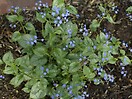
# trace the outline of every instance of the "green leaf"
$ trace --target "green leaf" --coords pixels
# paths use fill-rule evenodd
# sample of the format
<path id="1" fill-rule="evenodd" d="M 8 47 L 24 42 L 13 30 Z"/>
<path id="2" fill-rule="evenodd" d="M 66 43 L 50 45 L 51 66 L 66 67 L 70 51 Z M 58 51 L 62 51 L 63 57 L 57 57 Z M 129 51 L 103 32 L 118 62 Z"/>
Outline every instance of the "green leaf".
<path id="1" fill-rule="evenodd" d="M 26 29 L 29 30 L 31 35 L 36 35 L 35 27 L 34 26 L 31 22 L 27 22 L 25 26 Z"/>
<path id="2" fill-rule="evenodd" d="M 5 54 L 4 53 L 3 60 L 4 61 L 6 65 L 10 65 L 14 62 L 13 55 L 10 51 L 8 52 Z"/>
<path id="3" fill-rule="evenodd" d="M 105 18 L 111 23 L 115 24 L 114 20 L 113 19 L 110 15 L 111 14 L 107 14 L 107 16 Z"/>
<path id="4" fill-rule="evenodd" d="M 36 12 L 36 18 L 39 22 L 44 23 L 45 23 L 46 19 L 45 21 L 45 18 L 42 18 L 42 15 L 40 13 Z"/>
<path id="5" fill-rule="evenodd" d="M 33 55 L 30 60 L 31 65 L 36 66 L 41 66 L 47 63 L 47 58 L 46 57 L 42 57 L 34 55 Z"/>
<path id="6" fill-rule="evenodd" d="M 32 86 L 37 82 L 36 79 L 32 79 L 30 80 L 27 82 L 26 82 L 25 86 L 22 90 L 27 93 L 30 93 Z"/>
<path id="7" fill-rule="evenodd" d="M 112 57 L 113 58 L 109 58 L 108 63 L 113 64 L 115 64 L 117 60 L 116 58 Z"/>
<path id="8" fill-rule="evenodd" d="M 57 38 L 58 36 L 54 33 L 50 33 L 49 36 L 47 43 L 48 46 L 52 46 L 52 47 L 56 45 L 57 43 L 55 42 L 57 42 L 59 38 Z"/>
<path id="9" fill-rule="evenodd" d="M 30 64 L 29 61 L 29 56 L 27 55 L 20 57 L 15 60 L 15 64 L 19 66 L 23 66 L 27 67 L 28 65 L 28 68 Z"/>
<path id="10" fill-rule="evenodd" d="M 75 7 L 71 5 L 68 5 L 67 8 L 70 13 L 76 15 L 77 13 L 77 11 Z"/>
<path id="11" fill-rule="evenodd" d="M 57 75 L 59 73 L 57 69 L 51 69 L 48 74 L 48 77 L 54 79 Z"/>
<path id="12" fill-rule="evenodd" d="M 32 45 L 27 43 L 32 40 L 29 39 L 34 38 L 33 35 L 27 34 L 23 34 L 25 35 L 22 35 L 20 40 L 18 40 L 19 45 L 23 47 L 23 48 L 27 48 L 32 46 Z"/>
<path id="13" fill-rule="evenodd" d="M 19 31 L 15 31 L 12 36 L 12 40 L 15 41 L 17 41 L 21 39 L 21 33 Z"/>
<path id="14" fill-rule="evenodd" d="M 38 56 L 43 56 L 47 54 L 47 50 L 46 47 L 45 47 L 42 45 L 36 45 L 34 49 L 33 50 L 34 54 Z"/>
<path id="15" fill-rule="evenodd" d="M 30 89 L 26 87 L 25 86 L 22 90 L 27 93 L 30 93 Z"/>
<path id="16" fill-rule="evenodd" d="M 82 67 L 76 62 L 72 62 L 69 66 L 69 72 L 72 73 L 76 72 Z"/>
<path id="17" fill-rule="evenodd" d="M 132 6 L 131 6 L 127 8 L 126 11 L 128 12 L 132 12 Z"/>
<path id="18" fill-rule="evenodd" d="M 44 98 L 46 96 L 47 92 L 47 80 L 45 79 L 44 78 L 43 82 L 37 81 L 39 82 L 35 83 L 31 89 L 30 96 L 30 98 L 37 99 Z"/>
<path id="19" fill-rule="evenodd" d="M 14 87 L 18 87 L 24 80 L 23 76 L 20 74 L 17 75 L 13 78 L 11 79 L 10 84 L 14 85 Z"/>
<path id="20" fill-rule="evenodd" d="M 125 55 L 125 51 L 121 49 L 120 52 L 122 55 Z"/>
<path id="21" fill-rule="evenodd" d="M 126 56 L 122 56 L 124 57 L 120 57 L 121 60 L 124 66 L 131 64 L 131 63 L 130 59 Z"/>
<path id="22" fill-rule="evenodd" d="M 53 7 L 64 8 L 65 4 L 64 5 L 64 0 L 53 0 L 52 7 L 53 9 Z"/>
<path id="23" fill-rule="evenodd" d="M 98 37 L 100 37 L 100 41 L 104 41 L 105 39 L 105 34 L 102 32 L 100 32 L 100 36 Z"/>
<path id="24" fill-rule="evenodd" d="M 35 31 L 35 28 L 31 22 L 27 22 L 25 26 L 26 29 L 31 31 Z"/>
<path id="25" fill-rule="evenodd" d="M 56 29 L 54 33 L 59 35 L 62 34 L 62 31 L 58 29 L 57 30 Z"/>
<path id="26" fill-rule="evenodd" d="M 49 34 L 53 33 L 54 31 L 54 30 L 50 23 L 48 22 L 46 22 L 45 27 L 45 31 L 42 32 L 42 34 L 44 38 Z"/>
<path id="27" fill-rule="evenodd" d="M 3 63 L 3 62 L 0 58 L 0 65 L 4 64 Z"/>
<path id="28" fill-rule="evenodd" d="M 99 9 L 101 12 L 105 12 L 105 8 L 101 5 L 103 4 L 100 4 Z"/>
<path id="29" fill-rule="evenodd" d="M 18 16 L 16 15 L 7 15 L 6 18 L 11 22 L 16 22 L 18 19 L 17 20 Z"/>
<path id="30" fill-rule="evenodd" d="M 92 32 L 95 32 L 96 31 L 99 26 L 100 28 L 100 24 L 95 18 L 90 25 L 90 28 Z"/>
<path id="31" fill-rule="evenodd" d="M 83 68 L 83 73 L 87 78 L 92 79 L 96 76 L 95 75 L 94 72 L 93 74 L 89 67 L 85 66 Z"/>
<path id="32" fill-rule="evenodd" d="M 24 18 L 23 16 L 19 15 L 17 18 L 17 19 L 19 22 L 23 22 Z"/>
<path id="33" fill-rule="evenodd" d="M 15 73 L 13 68 L 11 67 L 9 67 L 5 66 L 5 69 L 2 71 L 6 74 L 14 74 Z"/>

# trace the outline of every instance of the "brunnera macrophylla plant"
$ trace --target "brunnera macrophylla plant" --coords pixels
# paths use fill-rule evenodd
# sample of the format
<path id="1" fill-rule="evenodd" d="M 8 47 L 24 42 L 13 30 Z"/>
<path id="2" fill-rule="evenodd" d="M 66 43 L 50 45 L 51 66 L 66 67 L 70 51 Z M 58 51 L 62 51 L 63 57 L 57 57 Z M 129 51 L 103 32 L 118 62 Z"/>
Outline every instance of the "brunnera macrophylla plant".
<path id="1" fill-rule="evenodd" d="M 120 41 L 114 37 L 106 34 L 101 31 L 95 38 L 91 38 L 91 37 L 86 26 L 80 29 L 79 29 L 74 20 L 69 17 L 76 16 L 77 10 L 73 6 L 64 4 L 64 0 L 54 0 L 53 3 L 52 8 L 48 7 L 49 6 L 45 4 L 41 4 L 41 8 L 37 7 L 35 19 L 41 24 L 41 31 L 37 32 L 33 23 L 29 22 L 24 23 L 24 18 L 19 10 L 15 15 L 7 15 L 7 19 L 11 22 L 16 23 L 14 22 L 19 22 L 22 28 L 23 28 L 23 32 L 18 30 L 13 33 L 12 37 L 12 41 L 17 42 L 22 49 L 21 51 L 23 56 L 14 59 L 12 52 L 10 51 L 5 54 L 0 62 L 5 64 L 5 68 L 3 72 L 6 74 L 11 74 L 15 77 L 11 79 L 10 84 L 14 85 L 14 87 L 18 87 L 22 82 L 26 82 L 23 91 L 30 94 L 30 98 L 35 99 L 43 99 L 47 95 L 54 99 L 58 98 L 67 99 L 73 98 L 74 99 L 81 99 L 85 98 L 85 97 L 80 90 L 85 86 L 86 81 L 92 82 L 97 85 L 104 82 L 104 81 L 109 82 L 114 82 L 114 75 L 108 74 L 102 67 L 108 64 L 116 64 L 117 61 L 122 61 L 123 66 L 130 64 L 130 59 L 125 55 L 125 51 L 120 48 Z M 92 24 L 89 26 L 93 27 L 97 24 Z M 93 30 L 88 30 L 91 31 Z"/>

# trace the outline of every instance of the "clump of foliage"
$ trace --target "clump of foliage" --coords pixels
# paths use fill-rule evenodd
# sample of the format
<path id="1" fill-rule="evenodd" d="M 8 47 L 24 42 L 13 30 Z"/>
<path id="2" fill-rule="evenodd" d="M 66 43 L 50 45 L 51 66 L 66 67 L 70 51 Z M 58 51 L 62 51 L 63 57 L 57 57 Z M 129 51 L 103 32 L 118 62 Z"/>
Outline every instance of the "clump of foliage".
<path id="1" fill-rule="evenodd" d="M 35 21 L 38 21 L 41 25 L 41 31 L 36 31 L 34 24 L 31 22 L 24 22 L 24 18 L 21 14 L 21 10 L 16 11 L 16 14 L 11 15 L 7 15 L 7 19 L 11 22 L 16 23 L 14 22 L 19 22 L 22 28 L 23 28 L 23 32 L 18 30 L 13 33 L 12 37 L 12 41 L 17 42 L 22 49 L 21 51 L 23 56 L 16 58 L 15 59 L 10 51 L 6 53 L 3 57 L 1 61 L 6 64 L 5 68 L 3 72 L 6 74 L 11 74 L 15 76 L 10 82 L 14 87 L 18 87 L 22 82 L 26 81 L 25 85 L 23 89 L 26 93 L 30 93 L 30 98 L 37 99 L 43 98 L 47 95 L 53 99 L 58 98 L 68 99 L 72 98 L 77 99 L 81 99 L 85 97 L 80 90 L 85 86 L 86 81 L 92 82 L 97 85 L 104 82 L 104 81 L 109 82 L 114 82 L 114 75 L 108 74 L 102 67 L 108 64 L 116 64 L 117 61 L 122 61 L 123 66 L 130 64 L 130 59 L 125 55 L 125 51 L 120 48 L 120 41 L 114 37 L 104 33 L 101 31 L 95 38 L 91 38 L 91 33 L 95 31 L 100 26 L 97 20 L 93 20 L 90 26 L 89 33 L 86 25 L 79 29 L 75 22 L 71 17 L 77 15 L 77 10 L 73 6 L 69 5 L 65 5 L 64 0 L 54 0 L 53 3 L 52 8 L 48 7 L 48 5 L 44 4 L 36 8 L 36 12 Z M 109 14 L 108 14 L 106 18 L 113 23 Z M 100 6 L 100 8 L 103 12 L 104 8 Z"/>

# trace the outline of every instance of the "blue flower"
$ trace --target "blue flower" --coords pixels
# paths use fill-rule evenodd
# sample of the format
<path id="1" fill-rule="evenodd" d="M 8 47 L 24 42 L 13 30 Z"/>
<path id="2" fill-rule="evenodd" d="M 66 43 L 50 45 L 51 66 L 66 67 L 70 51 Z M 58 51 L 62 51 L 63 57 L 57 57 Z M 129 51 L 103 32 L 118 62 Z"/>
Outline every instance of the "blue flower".
<path id="1" fill-rule="evenodd" d="M 107 32 L 105 35 L 106 40 L 107 39 L 108 39 L 109 36 Z"/>
<path id="2" fill-rule="evenodd" d="M 54 6 L 52 10 L 56 12 L 56 14 L 60 14 L 59 13 L 61 9 L 55 6 Z"/>
<path id="3" fill-rule="evenodd" d="M 75 47 L 75 41 L 70 41 L 69 44 L 71 47 Z"/>
<path id="4" fill-rule="evenodd" d="M 126 69 L 124 68 L 126 67 L 122 67 L 122 70 Z"/>
<path id="5" fill-rule="evenodd" d="M 123 74 L 123 77 L 126 77 L 126 74 Z"/>
<path id="6" fill-rule="evenodd" d="M 96 46 L 92 47 L 95 49 L 96 49 Z"/>
<path id="7" fill-rule="evenodd" d="M 37 36 L 35 34 L 34 39 L 37 39 Z"/>
<path id="8" fill-rule="evenodd" d="M 104 60 L 106 59 L 102 58 L 102 62 L 106 61 Z"/>
<path id="9" fill-rule="evenodd" d="M 49 71 L 49 69 L 47 67 L 46 70 L 47 74 Z"/>
<path id="10" fill-rule="evenodd" d="M 52 95 L 51 98 L 54 99 L 56 98 Z"/>
<path id="11" fill-rule="evenodd" d="M 66 86 L 66 84 L 63 84 L 62 87 L 65 88 Z"/>
<path id="12" fill-rule="evenodd" d="M 69 94 L 72 94 L 72 90 L 71 91 L 70 89 Z"/>
<path id="13" fill-rule="evenodd" d="M 112 47 L 114 46 L 110 46 L 110 49 L 114 48 Z"/>
<path id="14" fill-rule="evenodd" d="M 104 52 L 103 54 L 104 58 L 106 56 L 106 52 Z"/>
<path id="15" fill-rule="evenodd" d="M 68 36 L 69 37 L 71 37 L 72 33 L 72 30 L 70 29 L 67 30 Z"/>
<path id="16" fill-rule="evenodd" d="M 44 68 L 42 65 L 40 68 L 43 72 Z"/>
<path id="17" fill-rule="evenodd" d="M 53 84 L 56 88 L 57 84 L 56 83 Z"/>
<path id="18" fill-rule="evenodd" d="M 76 18 L 79 18 L 81 16 L 78 14 L 76 14 Z"/>
<path id="19" fill-rule="evenodd" d="M 62 24 L 62 20 L 61 21 L 60 19 L 59 24 Z"/>
<path id="20" fill-rule="evenodd" d="M 59 94 L 57 92 L 56 97 L 59 97 Z"/>
<path id="21" fill-rule="evenodd" d="M 124 71 L 121 71 L 121 74 L 124 74 Z"/>
<path id="22" fill-rule="evenodd" d="M 0 75 L 0 79 L 4 79 L 5 77 L 2 75 Z"/>
<path id="23" fill-rule="evenodd" d="M 106 80 L 107 82 L 108 78 L 108 77 L 106 73 L 104 75 L 104 80 Z"/>
<path id="24" fill-rule="evenodd" d="M 63 12 L 61 16 L 64 17 L 65 17 L 65 14 Z"/>
<path id="25" fill-rule="evenodd" d="M 42 74 L 47 75 L 47 73 L 45 72 Z"/>
<path id="26" fill-rule="evenodd" d="M 82 58 L 79 58 L 79 61 L 82 61 Z"/>
<path id="27" fill-rule="evenodd" d="M 61 19 L 59 15 L 57 18 L 59 21 Z"/>
<path id="28" fill-rule="evenodd" d="M 42 43 L 44 40 L 45 39 L 41 39 Z"/>
<path id="29" fill-rule="evenodd" d="M 58 20 L 54 20 L 54 23 L 57 24 L 58 22 Z"/>

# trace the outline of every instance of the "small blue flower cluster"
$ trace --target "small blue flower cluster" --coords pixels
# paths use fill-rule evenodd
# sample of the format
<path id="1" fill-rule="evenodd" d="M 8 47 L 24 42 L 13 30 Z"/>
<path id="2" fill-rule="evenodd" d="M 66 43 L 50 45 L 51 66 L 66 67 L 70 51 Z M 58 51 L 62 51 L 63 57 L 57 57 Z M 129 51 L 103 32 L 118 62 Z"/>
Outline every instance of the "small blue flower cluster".
<path id="1" fill-rule="evenodd" d="M 55 20 L 54 21 L 55 26 L 59 26 L 58 27 L 63 23 L 63 21 L 60 16 L 57 16 Z"/>
<path id="2" fill-rule="evenodd" d="M 94 45 L 93 48 L 95 51 L 97 47 Z"/>
<path id="3" fill-rule="evenodd" d="M 82 99 L 84 99 L 88 98 L 89 96 L 89 94 L 85 91 L 84 91 L 81 96 L 82 96 Z M 85 98 L 85 97 L 86 97 L 87 98 Z"/>
<path id="4" fill-rule="evenodd" d="M 73 40 L 69 42 L 69 46 L 73 48 L 74 46 L 75 48 L 75 41 Z"/>
<path id="5" fill-rule="evenodd" d="M 85 92 L 81 93 L 83 94 L 81 95 L 76 96 L 73 92 L 73 89 L 78 86 L 84 86 L 84 83 L 79 83 L 81 84 L 75 84 L 74 86 L 66 84 L 64 84 L 62 85 L 62 89 L 65 89 L 68 93 L 71 98 L 76 99 L 79 97 L 83 97 L 81 98 L 78 99 L 80 99 L 85 99 L 85 97 L 89 97 L 89 94 Z M 64 92 L 60 92 L 60 91 L 56 89 L 55 93 L 52 93 L 54 94 L 50 97 L 53 99 L 59 98 L 65 95 L 65 94 L 62 93 Z M 58 84 L 54 83 L 53 86 L 57 87 Z"/>
<path id="6" fill-rule="evenodd" d="M 84 99 L 86 98 L 79 95 L 73 98 L 74 99 Z"/>
<path id="7" fill-rule="evenodd" d="M 104 58 L 103 56 L 102 61 L 103 62 L 108 61 L 108 58 Z"/>
<path id="8" fill-rule="evenodd" d="M 17 25 L 15 24 L 10 24 L 9 27 L 13 29 L 17 27 Z"/>
<path id="9" fill-rule="evenodd" d="M 70 29 L 67 30 L 68 35 L 69 39 L 72 35 L 72 30 Z"/>
<path id="10" fill-rule="evenodd" d="M 63 22 L 65 22 L 63 23 L 68 22 L 68 17 L 70 14 L 68 10 L 65 11 L 65 13 L 61 13 L 61 9 L 57 7 L 54 6 L 52 10 L 51 16 L 52 15 L 55 19 L 54 18 L 54 23 L 56 26 L 60 26 Z"/>
<path id="11" fill-rule="evenodd" d="M 49 73 L 49 69 L 48 68 L 44 69 L 44 66 L 41 66 L 40 68 L 43 73 L 44 76 L 48 75 L 46 74 Z M 42 74 L 41 77 L 43 77 Z"/>
<path id="12" fill-rule="evenodd" d="M 120 63 L 121 69 L 121 75 L 124 77 L 126 77 L 127 73 L 127 70 L 126 72 L 124 65 L 123 67 L 123 63 Z"/>
<path id="13" fill-rule="evenodd" d="M 42 18 L 45 18 L 46 14 L 45 12 L 40 12 L 40 13 L 42 16 Z"/>
<path id="14" fill-rule="evenodd" d="M 68 49 L 68 46 L 70 48 L 74 48 L 75 46 L 75 41 L 74 40 L 70 40 L 72 41 L 68 41 L 70 42 L 66 45 L 65 46 L 63 49 L 64 50 Z"/>
<path id="15" fill-rule="evenodd" d="M 11 8 L 7 10 L 10 11 L 8 12 L 13 11 L 15 13 L 17 13 L 20 9 L 20 7 L 11 6 Z"/>
<path id="16" fill-rule="evenodd" d="M 80 54 L 79 57 L 79 61 L 85 60 L 87 57 L 86 56 L 82 56 L 82 54 Z"/>
<path id="17" fill-rule="evenodd" d="M 101 14 L 97 14 L 97 16 L 100 20 L 101 19 L 106 15 L 103 11 Z"/>
<path id="18" fill-rule="evenodd" d="M 93 80 L 95 84 L 100 84 L 100 80 L 96 78 Z"/>
<path id="19" fill-rule="evenodd" d="M 132 54 L 132 48 L 129 48 L 129 50 Z"/>
<path id="20" fill-rule="evenodd" d="M 39 1 L 35 3 L 35 7 L 36 5 L 35 10 L 41 10 L 42 7 L 48 8 L 48 6 L 49 8 L 48 3 L 44 3 L 46 4 L 42 3 L 42 1 L 40 0 Z"/>
<path id="21" fill-rule="evenodd" d="M 60 11 L 61 9 L 55 6 L 54 6 L 52 10 L 51 16 L 52 14 L 53 18 L 54 16 L 58 16 L 60 13 Z"/>
<path id="22" fill-rule="evenodd" d="M 63 49 L 64 50 L 68 49 L 68 46 L 70 48 L 74 48 L 75 46 L 75 42 L 76 41 L 72 40 L 68 42 L 70 43 L 66 45 Z"/>
<path id="23" fill-rule="evenodd" d="M 60 91 L 56 91 L 51 97 L 51 99 L 57 99 L 62 96 L 62 93 Z"/>
<path id="24" fill-rule="evenodd" d="M 36 44 L 37 42 L 37 36 L 36 35 L 32 37 L 31 36 L 30 40 L 27 41 L 27 44 L 32 45 Z"/>
<path id="25" fill-rule="evenodd" d="M 2 75 L 0 75 L 0 79 L 4 79 L 5 77 Z"/>
<path id="26" fill-rule="evenodd" d="M 103 52 L 102 55 L 102 62 L 105 62 L 109 60 L 107 57 L 107 52 Z M 109 54 L 111 52 L 109 49 Z M 104 44 L 104 46 L 105 46 L 105 45 Z"/>
<path id="27" fill-rule="evenodd" d="M 130 19 L 128 20 L 132 21 L 132 14 L 128 13 L 125 15 Z"/>
<path id="28" fill-rule="evenodd" d="M 94 70 L 97 70 L 97 74 L 100 76 L 103 75 L 103 78 L 105 81 L 114 82 L 114 76 L 109 74 L 106 74 L 105 69 L 104 71 L 102 67 L 98 67 L 100 68 L 94 68 Z M 94 79 L 94 82 L 98 82 L 99 84 L 99 79 Z"/>
<path id="29" fill-rule="evenodd" d="M 122 43 L 123 47 L 124 45 L 127 49 L 128 46 L 128 42 L 127 44 L 124 40 Z"/>
<path id="30" fill-rule="evenodd" d="M 83 31 L 83 36 L 88 36 L 88 29 L 86 28 L 86 24 L 83 24 L 85 25 L 81 28 L 79 28 L 81 29 L 78 31 L 82 33 Z"/>
<path id="31" fill-rule="evenodd" d="M 115 78 L 114 77 L 113 75 L 107 74 L 105 72 L 104 76 L 104 80 L 107 81 L 112 82 L 113 83 Z"/>
<path id="32" fill-rule="evenodd" d="M 115 14 L 118 14 L 119 12 L 118 6 L 113 6 L 112 8 L 112 12 L 113 10 Z"/>
<path id="33" fill-rule="evenodd" d="M 110 31 L 107 31 L 105 27 L 103 30 L 103 31 L 105 34 L 105 38 L 108 39 L 109 39 L 109 37 Z"/>

